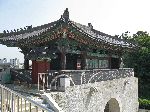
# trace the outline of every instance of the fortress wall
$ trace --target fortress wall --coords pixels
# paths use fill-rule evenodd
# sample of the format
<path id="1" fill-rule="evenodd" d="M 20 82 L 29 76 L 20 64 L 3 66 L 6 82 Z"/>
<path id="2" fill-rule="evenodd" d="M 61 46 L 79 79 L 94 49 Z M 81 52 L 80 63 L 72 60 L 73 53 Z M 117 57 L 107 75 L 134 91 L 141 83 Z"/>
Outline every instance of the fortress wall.
<path id="1" fill-rule="evenodd" d="M 138 112 L 138 79 L 134 77 L 125 77 L 127 78 L 113 79 L 115 80 L 104 81 L 87 84 L 77 86 L 67 87 L 65 91 L 66 92 L 55 92 L 51 94 L 52 96 L 59 105 L 65 112 L 104 112 L 105 107 L 108 101 L 112 102 L 111 106 L 111 112 Z M 109 99 L 114 99 L 119 103 L 113 103 L 113 102 L 114 101 Z M 117 109 L 118 108 L 116 111 L 115 108 Z M 117 106 L 115 105 L 118 105 L 118 107 Z"/>

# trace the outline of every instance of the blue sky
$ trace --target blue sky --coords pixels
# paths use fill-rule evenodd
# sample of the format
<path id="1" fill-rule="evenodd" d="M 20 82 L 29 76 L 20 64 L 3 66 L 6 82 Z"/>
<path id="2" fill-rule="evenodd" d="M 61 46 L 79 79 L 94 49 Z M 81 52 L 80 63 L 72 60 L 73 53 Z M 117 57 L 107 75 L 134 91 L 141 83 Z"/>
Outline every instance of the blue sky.
<path id="1" fill-rule="evenodd" d="M 150 32 L 150 14 L 149 16 L 150 6 L 149 8 L 150 1 L 148 0 L 0 0 L 0 32 L 3 32 L 3 30 L 11 30 L 24 27 L 30 25 L 37 26 L 51 22 L 59 19 L 63 12 L 65 8 L 69 8 L 70 15 L 70 19 L 75 21 L 86 25 L 90 22 L 91 22 L 95 29 L 102 31 L 111 35 L 120 34 L 126 31 L 130 31 L 131 33 L 135 33 L 140 30 L 146 31 Z M 4 58 L 5 57 L 9 59 L 12 58 L 19 58 L 23 63 L 23 55 L 20 53 L 18 48 L 7 48 L 6 46 L 0 45 L 0 58 Z"/>

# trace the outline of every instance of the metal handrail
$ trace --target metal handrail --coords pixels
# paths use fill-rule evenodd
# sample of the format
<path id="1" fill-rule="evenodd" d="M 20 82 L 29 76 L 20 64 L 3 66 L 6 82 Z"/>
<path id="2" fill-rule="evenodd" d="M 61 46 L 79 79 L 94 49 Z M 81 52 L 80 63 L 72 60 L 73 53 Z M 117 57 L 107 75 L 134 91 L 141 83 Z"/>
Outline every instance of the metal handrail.
<path id="1" fill-rule="evenodd" d="M 0 83 L 0 87 L 4 90 L 4 89 L 8 91 L 12 94 L 20 97 L 21 98 L 25 99 L 27 101 L 37 107 L 44 111 L 50 112 L 54 112 L 53 111 L 47 108 L 42 105 L 41 105 L 38 103 L 24 96 L 19 93 L 16 92 L 5 86 L 1 84 Z M 3 94 L 2 92 L 1 96 Z M 1 101 L 1 103 L 2 103 L 2 102 Z"/>

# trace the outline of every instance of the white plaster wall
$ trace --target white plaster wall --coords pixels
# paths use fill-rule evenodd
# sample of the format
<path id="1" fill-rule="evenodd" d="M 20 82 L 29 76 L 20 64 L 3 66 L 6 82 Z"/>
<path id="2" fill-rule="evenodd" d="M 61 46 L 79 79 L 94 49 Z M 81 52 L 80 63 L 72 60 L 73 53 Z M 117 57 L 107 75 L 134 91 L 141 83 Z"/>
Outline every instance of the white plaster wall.
<path id="1" fill-rule="evenodd" d="M 59 92 L 51 93 L 52 96 L 61 108 L 66 112 L 104 112 L 105 107 L 108 101 L 112 98 L 116 99 L 118 101 L 120 109 L 120 112 L 138 112 L 138 79 L 134 77 L 126 77 L 128 78 L 116 79 L 109 81 L 104 81 L 88 84 L 86 84 L 78 86 L 67 87 L 65 92 Z"/>

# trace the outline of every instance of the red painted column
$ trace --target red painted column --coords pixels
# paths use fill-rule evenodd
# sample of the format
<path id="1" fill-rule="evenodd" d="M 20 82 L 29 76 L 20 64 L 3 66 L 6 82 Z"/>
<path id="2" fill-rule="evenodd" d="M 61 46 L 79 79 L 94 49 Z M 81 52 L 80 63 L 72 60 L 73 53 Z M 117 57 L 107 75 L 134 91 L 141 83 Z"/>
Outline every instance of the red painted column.
<path id="1" fill-rule="evenodd" d="M 41 61 L 33 60 L 32 61 L 32 82 L 33 84 L 37 84 L 38 82 L 38 73 L 47 73 L 50 68 L 50 66 L 49 62 L 45 61 L 41 60 L 43 61 L 39 60 Z"/>

